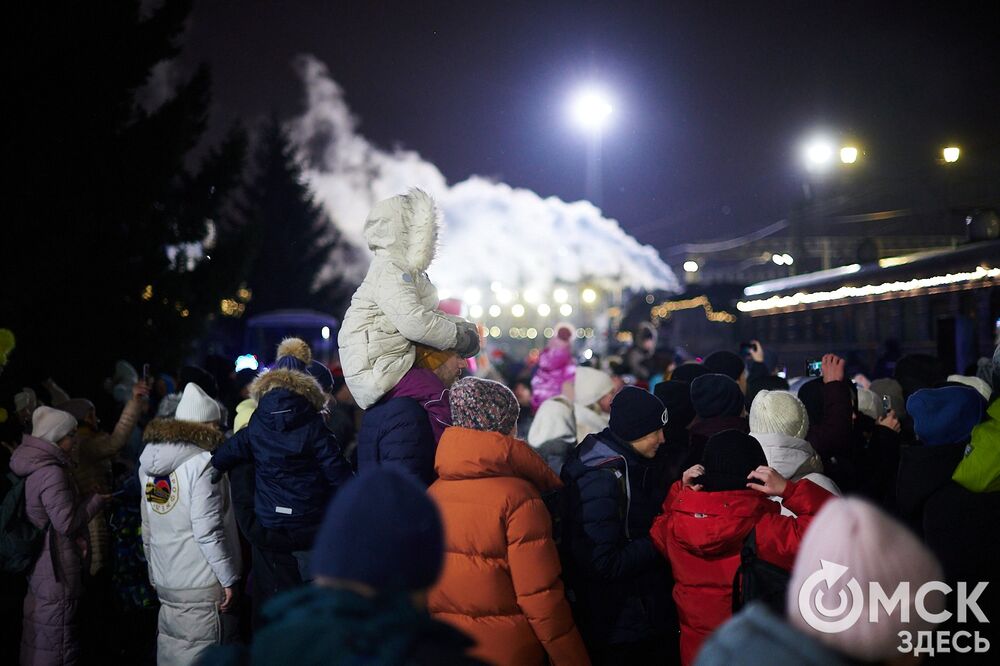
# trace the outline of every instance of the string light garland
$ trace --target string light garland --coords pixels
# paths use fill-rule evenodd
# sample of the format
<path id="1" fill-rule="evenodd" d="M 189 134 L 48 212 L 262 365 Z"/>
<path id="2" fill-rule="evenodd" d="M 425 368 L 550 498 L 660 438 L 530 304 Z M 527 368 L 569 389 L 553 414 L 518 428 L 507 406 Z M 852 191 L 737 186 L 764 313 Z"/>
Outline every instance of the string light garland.
<path id="1" fill-rule="evenodd" d="M 810 305 L 825 307 L 837 305 L 839 301 L 847 301 L 851 299 L 876 298 L 884 296 L 909 297 L 920 295 L 922 291 L 937 288 L 961 287 L 971 283 L 982 283 L 974 286 L 979 287 L 989 286 L 1000 282 L 1000 268 L 979 266 L 973 271 L 947 274 L 924 278 L 859 286 L 845 286 L 832 291 L 800 292 L 790 295 L 737 302 L 737 309 L 741 312 L 749 313 L 800 307 Z"/>

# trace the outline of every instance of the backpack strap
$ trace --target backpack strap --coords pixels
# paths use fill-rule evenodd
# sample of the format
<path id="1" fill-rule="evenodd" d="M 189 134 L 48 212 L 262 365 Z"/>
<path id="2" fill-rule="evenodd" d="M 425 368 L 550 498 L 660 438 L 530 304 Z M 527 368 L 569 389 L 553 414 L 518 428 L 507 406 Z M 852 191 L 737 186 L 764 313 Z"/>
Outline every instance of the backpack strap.
<path id="1" fill-rule="evenodd" d="M 750 569 L 757 558 L 757 549 L 755 533 L 756 525 L 754 526 L 743 540 L 740 553 L 740 564 L 734 576 L 732 587 L 732 610 L 735 615 L 743 606 L 745 602 L 744 595 L 744 573 Z"/>

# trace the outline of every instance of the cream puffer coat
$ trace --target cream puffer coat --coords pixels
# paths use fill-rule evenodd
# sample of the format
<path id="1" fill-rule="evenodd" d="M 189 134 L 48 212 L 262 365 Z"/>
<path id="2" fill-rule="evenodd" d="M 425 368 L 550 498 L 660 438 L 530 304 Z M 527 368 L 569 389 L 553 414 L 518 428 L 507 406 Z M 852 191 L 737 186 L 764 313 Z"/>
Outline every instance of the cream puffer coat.
<path id="1" fill-rule="evenodd" d="M 465 320 L 439 312 L 437 290 L 427 277 L 426 271 L 433 260 L 439 225 L 437 212 L 433 200 L 422 191 L 414 189 L 408 193 L 379 202 L 373 208 L 365 224 L 365 237 L 374 256 L 365 278 L 353 296 L 338 336 L 341 363 L 348 388 L 358 405 L 364 410 L 374 404 L 399 382 L 415 363 L 415 342 L 441 350 L 456 348 L 459 337 L 458 323 Z"/>

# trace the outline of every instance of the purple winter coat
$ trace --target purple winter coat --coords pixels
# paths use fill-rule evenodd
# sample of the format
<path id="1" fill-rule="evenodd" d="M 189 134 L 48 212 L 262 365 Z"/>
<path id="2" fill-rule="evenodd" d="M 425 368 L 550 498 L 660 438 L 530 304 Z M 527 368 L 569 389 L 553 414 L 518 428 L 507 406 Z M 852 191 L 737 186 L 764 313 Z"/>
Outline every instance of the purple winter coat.
<path id="1" fill-rule="evenodd" d="M 21 666 L 30 666 L 75 664 L 79 656 L 79 644 L 77 636 L 77 610 L 83 591 L 83 556 L 81 544 L 86 547 L 87 525 L 104 503 L 96 494 L 85 502 L 81 502 L 69 469 L 70 457 L 52 443 L 30 436 L 24 436 L 21 445 L 14 451 L 10 463 L 10 471 L 25 478 L 26 517 L 37 527 L 46 530 L 42 552 L 31 570 L 23 610 L 23 626 L 20 659 Z"/>
<path id="2" fill-rule="evenodd" d="M 404 397 L 416 399 L 427 412 L 436 443 L 439 441 L 445 429 L 452 424 L 449 395 L 447 389 L 441 380 L 432 370 L 414 367 L 409 370 L 395 387 L 388 392 L 383 400 L 387 401 L 393 398 Z"/>
<path id="3" fill-rule="evenodd" d="M 576 367 L 572 353 L 568 347 L 563 348 L 557 347 L 551 347 L 544 350 L 539 356 L 538 367 L 531 381 L 532 397 L 532 409 L 536 411 L 543 401 L 558 395 L 562 395 L 563 384 L 574 379 Z"/>

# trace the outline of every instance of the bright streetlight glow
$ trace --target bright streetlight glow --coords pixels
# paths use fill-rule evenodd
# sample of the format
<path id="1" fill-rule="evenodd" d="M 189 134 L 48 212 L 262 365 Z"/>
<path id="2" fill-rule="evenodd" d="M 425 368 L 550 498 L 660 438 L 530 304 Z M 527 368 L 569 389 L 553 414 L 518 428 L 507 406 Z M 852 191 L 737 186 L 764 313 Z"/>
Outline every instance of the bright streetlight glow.
<path id="1" fill-rule="evenodd" d="M 477 319 L 482 318 L 483 314 L 483 310 L 482 306 L 478 305 L 474 305 L 469 308 L 469 314 L 473 319 Z"/>
<path id="2" fill-rule="evenodd" d="M 700 267 L 696 261 L 691 260 L 684 262 L 683 267 L 684 271 L 690 273 L 694 273 L 698 271 Z"/>
<path id="3" fill-rule="evenodd" d="M 590 304 L 594 303 L 597 299 L 597 294 L 595 290 L 589 287 L 584 289 L 581 293 L 581 299 L 586 303 Z"/>
<path id="4" fill-rule="evenodd" d="M 779 254 L 775 253 L 776 254 L 772 254 L 771 259 L 776 265 L 784 265 L 785 261 L 783 256 Z"/>
<path id="5" fill-rule="evenodd" d="M 566 289 L 559 287 L 561 288 L 556 288 L 553 292 L 553 300 L 557 303 L 565 303 L 568 299 L 568 293 Z"/>
<path id="6" fill-rule="evenodd" d="M 523 297 L 526 302 L 530 304 L 534 304 L 538 303 L 541 299 L 540 295 L 537 290 L 531 288 L 527 288 L 523 293 Z"/>
<path id="7" fill-rule="evenodd" d="M 572 315 L 573 309 L 571 305 L 567 303 L 563 303 L 559 309 L 561 316 L 568 317 Z"/>
<path id="8" fill-rule="evenodd" d="M 500 338 L 502 334 L 501 330 L 498 326 L 494 326 L 490 328 L 490 333 L 492 337 L 496 338 Z"/>
<path id="9" fill-rule="evenodd" d="M 840 153 L 840 159 L 843 164 L 853 164 L 857 161 L 859 153 L 858 148 L 851 146 L 846 146 L 841 148 Z"/>
<path id="10" fill-rule="evenodd" d="M 786 253 L 781 255 L 786 265 L 791 265 L 795 262 L 792 256 Z"/>
<path id="11" fill-rule="evenodd" d="M 481 299 L 481 293 L 478 289 L 474 288 L 470 288 L 465 290 L 464 295 L 464 301 L 471 305 L 478 304 Z"/>
<path id="12" fill-rule="evenodd" d="M 834 154 L 834 148 L 832 142 L 824 138 L 813 138 L 806 143 L 803 149 L 803 156 L 808 169 L 816 171 L 823 170 L 830 166 L 832 162 Z"/>
<path id="13" fill-rule="evenodd" d="M 545 317 L 551 313 L 551 309 L 549 305 L 543 303 L 538 306 L 537 311 L 540 316 Z"/>
<path id="14" fill-rule="evenodd" d="M 490 306 L 489 311 L 489 315 L 492 317 L 500 317 L 502 310 L 500 306 L 496 304 Z"/>
<path id="15" fill-rule="evenodd" d="M 960 156 L 960 148 L 955 146 L 951 146 L 944 148 L 942 152 L 944 160 L 948 163 L 952 163 L 957 162 Z"/>
<path id="16" fill-rule="evenodd" d="M 331 331 L 329 326 L 323 326 L 321 330 L 321 336 L 323 340 L 329 340 L 331 335 Z"/>
<path id="17" fill-rule="evenodd" d="M 525 313 L 525 308 L 521 303 L 516 303 L 511 307 L 511 312 L 514 317 L 522 317 Z"/>
<path id="18" fill-rule="evenodd" d="M 586 131 L 597 134 L 606 126 L 614 110 L 613 106 L 608 95 L 596 87 L 589 87 L 580 90 L 573 95 L 570 104 L 570 115 L 577 126 Z"/>

